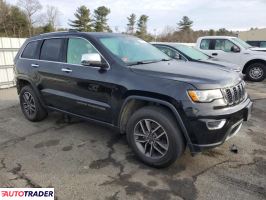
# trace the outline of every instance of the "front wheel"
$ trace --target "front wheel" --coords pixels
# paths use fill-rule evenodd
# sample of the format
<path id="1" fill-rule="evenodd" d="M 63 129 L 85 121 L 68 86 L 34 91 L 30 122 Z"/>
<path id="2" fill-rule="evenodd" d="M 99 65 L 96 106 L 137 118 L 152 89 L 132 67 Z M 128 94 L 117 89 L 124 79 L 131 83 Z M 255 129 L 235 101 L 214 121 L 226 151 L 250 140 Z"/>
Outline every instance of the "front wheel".
<path id="1" fill-rule="evenodd" d="M 248 68 L 246 72 L 247 78 L 251 81 L 258 82 L 263 81 L 265 77 L 266 65 L 262 63 L 254 63 L 252 64 L 248 67 Z"/>
<path id="2" fill-rule="evenodd" d="M 135 112 L 129 120 L 127 126 L 127 138 L 129 143 L 133 150 L 140 160 L 149 165 L 155 167 L 160 168 L 169 166 L 171 164 L 179 157 L 183 154 L 185 146 L 183 137 L 181 132 L 178 127 L 174 118 L 166 109 L 158 107 L 150 106 L 139 109 Z"/>

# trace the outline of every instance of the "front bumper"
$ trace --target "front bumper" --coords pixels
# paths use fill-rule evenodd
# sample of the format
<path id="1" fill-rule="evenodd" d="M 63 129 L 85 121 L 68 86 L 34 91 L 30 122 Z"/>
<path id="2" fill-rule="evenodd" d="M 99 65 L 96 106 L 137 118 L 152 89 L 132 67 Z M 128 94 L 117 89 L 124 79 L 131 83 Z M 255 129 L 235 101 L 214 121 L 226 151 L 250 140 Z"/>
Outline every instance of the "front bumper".
<path id="1" fill-rule="evenodd" d="M 235 135 L 240 130 L 242 123 L 250 118 L 252 106 L 252 103 L 248 97 L 246 100 L 236 107 L 231 109 L 225 108 L 227 109 L 221 109 L 218 111 L 213 110 L 212 114 L 208 113 L 207 115 L 201 115 L 196 117 L 192 117 L 187 119 L 186 124 L 191 143 L 189 145 L 192 153 L 197 153 L 202 151 L 202 150 L 216 147 L 224 143 L 228 139 Z M 211 120 L 215 120 L 221 120 L 225 118 L 226 122 L 221 129 L 211 130 L 206 126 L 206 121 Z"/>

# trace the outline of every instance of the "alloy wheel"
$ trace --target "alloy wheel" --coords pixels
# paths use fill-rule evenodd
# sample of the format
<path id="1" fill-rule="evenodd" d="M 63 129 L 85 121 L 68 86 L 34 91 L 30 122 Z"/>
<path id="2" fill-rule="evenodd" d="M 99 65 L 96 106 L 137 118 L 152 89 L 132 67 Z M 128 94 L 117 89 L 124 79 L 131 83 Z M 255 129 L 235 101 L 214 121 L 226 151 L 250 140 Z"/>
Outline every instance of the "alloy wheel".
<path id="1" fill-rule="evenodd" d="M 139 151 L 147 157 L 154 159 L 157 159 L 162 157 L 165 156 L 168 150 L 169 146 L 169 142 L 168 138 L 167 133 L 163 127 L 162 126 L 162 125 L 155 121 L 150 119 L 142 119 L 135 125 L 134 132 L 134 140 L 137 147 Z"/>
<path id="2" fill-rule="evenodd" d="M 35 115 L 36 113 L 36 108 L 34 98 L 29 92 L 25 92 L 23 95 L 22 103 L 23 107 L 23 108 L 25 112 L 28 116 L 29 117 L 31 117 Z"/>

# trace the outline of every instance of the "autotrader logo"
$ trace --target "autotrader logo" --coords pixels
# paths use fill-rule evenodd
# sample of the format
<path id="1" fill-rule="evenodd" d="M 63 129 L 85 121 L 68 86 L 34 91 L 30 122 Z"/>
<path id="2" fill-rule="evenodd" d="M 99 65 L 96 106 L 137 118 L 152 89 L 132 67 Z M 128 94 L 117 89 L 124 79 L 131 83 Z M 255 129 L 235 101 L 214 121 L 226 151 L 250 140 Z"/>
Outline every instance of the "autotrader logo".
<path id="1" fill-rule="evenodd" d="M 41 200 L 54 200 L 54 188 L 0 188 L 0 200 Z"/>

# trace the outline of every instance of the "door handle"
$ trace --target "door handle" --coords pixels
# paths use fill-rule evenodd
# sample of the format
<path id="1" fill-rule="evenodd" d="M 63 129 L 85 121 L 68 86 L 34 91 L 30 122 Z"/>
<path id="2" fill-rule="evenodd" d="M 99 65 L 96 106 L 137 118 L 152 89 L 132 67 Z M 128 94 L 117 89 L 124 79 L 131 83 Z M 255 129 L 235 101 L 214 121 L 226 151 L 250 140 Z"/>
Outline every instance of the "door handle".
<path id="1" fill-rule="evenodd" d="M 63 68 L 60 70 L 63 72 L 69 73 L 73 71 L 71 69 Z"/>
<path id="2" fill-rule="evenodd" d="M 217 53 L 212 53 L 213 56 L 217 56 L 219 54 Z"/>
<path id="3" fill-rule="evenodd" d="M 37 64 L 31 64 L 31 67 L 38 68 L 40 66 Z"/>

